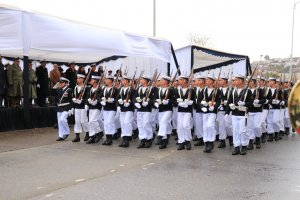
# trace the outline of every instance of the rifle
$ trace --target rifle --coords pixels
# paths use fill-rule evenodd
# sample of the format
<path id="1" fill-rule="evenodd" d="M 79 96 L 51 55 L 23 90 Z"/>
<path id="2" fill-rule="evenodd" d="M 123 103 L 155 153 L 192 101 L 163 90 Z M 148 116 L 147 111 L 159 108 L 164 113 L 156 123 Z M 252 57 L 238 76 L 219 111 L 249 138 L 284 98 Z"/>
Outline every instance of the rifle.
<path id="1" fill-rule="evenodd" d="M 144 100 L 146 100 L 147 101 L 149 97 L 153 86 L 156 81 L 157 77 L 158 78 L 157 74 L 158 75 L 157 69 L 156 69 L 154 74 L 153 75 L 150 87 L 149 86 L 149 91 L 148 91 Z"/>
<path id="2" fill-rule="evenodd" d="M 215 83 L 214 88 L 212 95 L 212 99 L 210 105 L 211 106 L 213 106 L 215 101 L 216 96 L 218 88 L 218 82 L 220 78 L 221 72 L 222 71 L 220 67 L 220 73 L 219 71 L 218 77 Z"/>
<path id="3" fill-rule="evenodd" d="M 173 84 L 176 79 L 176 77 L 178 73 L 180 70 L 180 66 L 178 66 L 177 70 L 174 75 L 170 82 L 168 87 L 167 90 L 165 97 L 165 101 L 167 99 L 169 92 L 169 91 Z"/>
<path id="4" fill-rule="evenodd" d="M 104 79 L 106 72 L 106 68 L 105 68 L 104 72 L 103 72 L 97 85 L 97 91 L 99 89 L 104 80 Z M 94 101 L 96 99 L 96 95 L 95 95 L 92 100 Z"/>
<path id="5" fill-rule="evenodd" d="M 191 73 L 188 81 L 189 89 L 188 98 L 186 99 L 191 100 L 192 90 L 193 86 L 192 85 L 194 73 L 194 65 L 192 69 L 191 68 Z"/>
<path id="6" fill-rule="evenodd" d="M 135 89 L 136 89 L 140 86 L 139 85 L 140 80 L 144 73 L 144 70 L 142 70 L 139 77 L 136 82 L 136 84 L 134 88 Z M 133 80 L 134 82 L 134 79 Z"/>
<path id="7" fill-rule="evenodd" d="M 130 83 L 130 87 L 129 87 L 125 101 L 126 102 L 128 102 L 129 98 L 130 98 L 132 89 L 133 89 L 133 85 L 137 70 L 137 66 L 133 77 Z"/>
<path id="8" fill-rule="evenodd" d="M 78 99 L 81 100 L 82 100 L 82 98 L 86 89 L 86 86 L 88 82 L 91 72 L 91 68 L 87 76 L 86 77 L 85 81 L 84 82 L 83 89 L 80 94 Z"/>
<path id="9" fill-rule="evenodd" d="M 245 91 L 244 89 L 244 95 L 243 93 L 244 97 L 243 100 L 244 102 L 246 98 L 248 93 L 247 90 L 249 87 L 251 81 L 257 69 L 258 65 L 259 64 L 257 64 L 250 77 L 245 87 L 244 86 Z"/>
<path id="10" fill-rule="evenodd" d="M 117 74 L 116 78 L 113 83 L 112 90 L 110 96 L 111 99 L 113 94 L 114 93 L 116 84 L 120 75 L 122 67 L 122 63 L 120 67 L 120 68 Z"/>
<path id="11" fill-rule="evenodd" d="M 259 99 L 259 83 L 257 83 L 256 92 L 256 97 L 255 98 L 256 100 Z M 261 78 L 263 73 L 263 71 L 262 69 L 259 77 Z"/>
<path id="12" fill-rule="evenodd" d="M 281 88 L 282 74 L 281 72 L 281 74 L 279 84 L 277 88 L 276 95 L 275 99 L 278 100 L 279 91 Z"/>

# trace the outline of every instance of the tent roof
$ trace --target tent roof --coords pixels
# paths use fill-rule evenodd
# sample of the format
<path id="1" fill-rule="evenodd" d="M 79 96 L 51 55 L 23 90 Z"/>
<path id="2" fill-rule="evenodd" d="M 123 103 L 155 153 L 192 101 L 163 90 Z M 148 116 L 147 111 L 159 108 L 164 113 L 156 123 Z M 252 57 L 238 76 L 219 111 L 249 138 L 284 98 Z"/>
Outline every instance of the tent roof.
<path id="1" fill-rule="evenodd" d="M 14 8 L 10 8 L 0 5 L 0 54 L 11 57 L 22 56 L 27 56 L 31 59 L 66 62 L 88 63 L 97 62 L 105 58 L 113 56 L 135 56 L 156 58 L 170 63 L 171 53 L 171 42 L 165 40 L 137 35 L 90 25 L 63 19 L 47 15 L 22 11 Z"/>

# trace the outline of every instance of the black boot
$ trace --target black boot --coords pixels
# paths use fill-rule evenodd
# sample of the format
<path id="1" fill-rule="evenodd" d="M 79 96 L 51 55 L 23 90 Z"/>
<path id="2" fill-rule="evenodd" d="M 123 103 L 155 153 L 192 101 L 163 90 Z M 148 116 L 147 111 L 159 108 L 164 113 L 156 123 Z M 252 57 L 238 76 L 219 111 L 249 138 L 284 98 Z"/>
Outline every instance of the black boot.
<path id="1" fill-rule="evenodd" d="M 278 137 L 280 141 L 284 135 L 284 131 L 280 131 L 279 133 L 279 137 Z"/>
<path id="2" fill-rule="evenodd" d="M 172 129 L 172 131 L 171 135 L 173 136 L 177 135 L 177 133 L 176 129 Z"/>
<path id="3" fill-rule="evenodd" d="M 102 133 L 104 132 L 99 132 L 98 134 L 97 132 L 95 139 L 95 143 L 98 143 L 100 141 L 104 134 Z"/>
<path id="4" fill-rule="evenodd" d="M 162 140 L 162 136 L 157 136 L 157 140 L 155 144 L 156 145 L 161 145 Z"/>
<path id="5" fill-rule="evenodd" d="M 253 144 L 253 140 L 251 138 L 247 147 L 247 150 L 253 150 L 254 149 Z"/>
<path id="6" fill-rule="evenodd" d="M 226 143 L 225 140 L 221 140 L 220 145 L 219 143 L 218 148 L 225 148 L 226 147 Z"/>
<path id="7" fill-rule="evenodd" d="M 112 137 L 112 139 L 116 140 L 120 138 L 121 136 L 121 132 L 117 131 L 117 133 L 115 133 Z M 119 130 L 119 129 L 118 128 L 118 130 Z"/>
<path id="8" fill-rule="evenodd" d="M 190 141 L 186 141 L 185 144 L 186 151 L 187 150 L 191 150 L 191 142 Z"/>
<path id="9" fill-rule="evenodd" d="M 95 140 L 96 136 L 91 136 L 87 142 L 85 143 L 88 144 L 95 143 Z"/>
<path id="10" fill-rule="evenodd" d="M 198 141 L 199 140 L 196 135 L 193 139 L 193 141 Z"/>
<path id="11" fill-rule="evenodd" d="M 219 135 L 220 134 L 216 135 L 216 140 L 214 141 L 219 141 Z"/>
<path id="12" fill-rule="evenodd" d="M 84 138 L 84 141 L 88 141 L 90 137 L 89 136 L 89 132 L 86 132 L 86 134 Z"/>
<path id="13" fill-rule="evenodd" d="M 127 136 L 123 136 L 122 143 L 118 146 L 121 147 L 126 147 L 124 148 L 129 147 L 129 138 L 131 138 Z"/>
<path id="14" fill-rule="evenodd" d="M 161 143 L 159 147 L 159 149 L 163 149 L 167 148 L 167 139 L 162 139 Z"/>
<path id="15" fill-rule="evenodd" d="M 205 142 L 205 146 L 203 152 L 208 153 L 209 153 L 210 149 L 210 145 L 209 142 Z"/>
<path id="16" fill-rule="evenodd" d="M 232 153 L 232 155 L 239 155 L 240 153 L 240 147 L 235 147 Z"/>
<path id="17" fill-rule="evenodd" d="M 76 134 L 76 135 L 74 139 L 73 138 L 72 142 L 80 142 L 80 136 L 79 135 L 81 134 L 77 133 Z"/>
<path id="18" fill-rule="evenodd" d="M 231 146 L 233 146 L 233 136 L 228 136 L 229 144 Z"/>
<path id="19" fill-rule="evenodd" d="M 261 138 L 260 137 L 256 137 L 256 149 L 260 149 L 261 147 Z"/>
<path id="20" fill-rule="evenodd" d="M 261 142 L 261 143 L 265 143 L 266 142 L 267 134 L 268 133 L 262 133 Z"/>
<path id="21" fill-rule="evenodd" d="M 273 142 L 273 133 L 267 135 L 269 135 L 267 142 L 268 141 L 269 142 Z"/>
<path id="22" fill-rule="evenodd" d="M 113 141 L 113 135 L 106 135 L 106 140 L 101 144 L 104 145 L 108 145 L 106 146 L 112 145 Z"/>
<path id="23" fill-rule="evenodd" d="M 152 139 L 148 140 L 146 140 L 145 143 L 145 148 L 150 148 L 152 145 Z"/>
<path id="24" fill-rule="evenodd" d="M 181 150 L 185 149 L 185 143 L 183 142 L 184 143 L 179 143 L 177 150 Z"/>
<path id="25" fill-rule="evenodd" d="M 198 138 L 198 141 L 193 145 L 196 146 L 203 146 L 204 144 L 202 136 L 199 140 Z"/>
<path id="26" fill-rule="evenodd" d="M 144 148 L 145 146 L 145 139 L 142 139 L 137 147 L 138 148 Z"/>
<path id="27" fill-rule="evenodd" d="M 277 132 L 275 132 L 275 135 L 274 140 L 277 141 L 279 140 L 279 133 Z"/>
<path id="28" fill-rule="evenodd" d="M 156 136 L 155 132 L 153 132 L 153 138 L 151 139 L 152 141 L 155 140 Z"/>
<path id="29" fill-rule="evenodd" d="M 285 128 L 285 134 L 288 135 L 290 134 L 290 128 L 286 127 Z"/>
<path id="30" fill-rule="evenodd" d="M 242 148 L 240 152 L 240 155 L 246 155 L 247 151 L 247 146 L 242 146 Z"/>
<path id="31" fill-rule="evenodd" d="M 139 133 L 138 129 L 134 129 L 136 130 L 133 130 L 133 133 L 132 138 L 135 139 L 137 138 Z"/>

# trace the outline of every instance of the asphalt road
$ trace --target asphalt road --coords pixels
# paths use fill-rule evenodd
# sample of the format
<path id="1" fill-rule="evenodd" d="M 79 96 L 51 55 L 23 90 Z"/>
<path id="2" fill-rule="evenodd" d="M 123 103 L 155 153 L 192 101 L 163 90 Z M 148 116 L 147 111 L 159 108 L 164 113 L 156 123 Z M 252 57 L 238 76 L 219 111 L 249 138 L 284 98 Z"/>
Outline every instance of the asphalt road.
<path id="1" fill-rule="evenodd" d="M 91 199 L 150 199 L 210 199 L 233 200 L 247 199 L 293 200 L 300 199 L 300 135 L 289 136 L 280 141 L 266 144 L 259 150 L 253 150 L 245 156 L 232 156 L 230 147 L 222 150 L 215 148 L 214 152 L 210 154 L 203 153 L 203 147 L 194 148 L 190 151 L 177 151 L 175 142 L 172 138 L 169 148 L 159 151 L 158 146 L 154 146 L 150 149 L 136 149 L 137 141 L 133 141 L 128 149 L 118 148 L 119 140 L 114 142 L 113 146 L 109 147 L 98 144 L 88 145 L 82 142 L 75 144 L 71 142 L 72 136 L 67 141 L 56 142 L 56 130 L 50 128 L 0 133 L 0 200 L 21 199 L 68 199 L 72 200 Z"/>

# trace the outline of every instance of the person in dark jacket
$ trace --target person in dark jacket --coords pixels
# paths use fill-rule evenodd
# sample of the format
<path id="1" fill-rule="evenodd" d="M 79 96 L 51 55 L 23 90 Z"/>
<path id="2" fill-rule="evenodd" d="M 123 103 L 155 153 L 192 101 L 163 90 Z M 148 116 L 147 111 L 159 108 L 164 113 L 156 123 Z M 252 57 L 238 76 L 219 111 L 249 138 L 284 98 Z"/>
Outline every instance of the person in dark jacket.
<path id="1" fill-rule="evenodd" d="M 70 68 L 66 70 L 65 77 L 66 78 L 69 80 L 69 87 L 73 89 L 74 89 L 76 85 L 77 75 L 75 68 L 75 63 L 73 62 L 71 63 L 70 64 Z"/>
<path id="2" fill-rule="evenodd" d="M 6 82 L 6 78 L 5 73 L 4 66 L 2 62 L 2 58 L 0 54 L 0 108 L 2 108 L 3 103 L 5 96 Z"/>
<path id="3" fill-rule="evenodd" d="M 48 97 L 49 87 L 49 82 L 48 69 L 46 68 L 46 64 L 47 64 L 45 60 L 44 59 L 41 63 L 41 66 L 40 66 L 36 68 L 37 84 L 37 104 L 41 107 L 45 107 L 46 105 L 46 98 Z"/>

